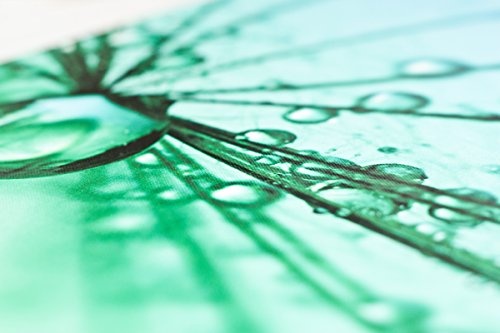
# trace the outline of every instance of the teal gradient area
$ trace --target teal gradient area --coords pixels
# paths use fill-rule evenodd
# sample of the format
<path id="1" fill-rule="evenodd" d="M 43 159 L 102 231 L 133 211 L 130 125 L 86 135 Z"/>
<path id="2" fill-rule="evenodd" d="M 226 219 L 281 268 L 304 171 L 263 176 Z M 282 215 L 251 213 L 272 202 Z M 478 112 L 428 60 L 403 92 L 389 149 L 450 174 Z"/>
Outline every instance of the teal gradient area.
<path id="1" fill-rule="evenodd" d="M 162 15 L 8 62 L 0 67 L 0 333 L 114 332 L 245 333 L 497 333 L 500 326 L 500 203 L 500 94 L 497 88 L 500 82 L 500 5 L 497 1 L 297 0 L 218 0 Z"/>

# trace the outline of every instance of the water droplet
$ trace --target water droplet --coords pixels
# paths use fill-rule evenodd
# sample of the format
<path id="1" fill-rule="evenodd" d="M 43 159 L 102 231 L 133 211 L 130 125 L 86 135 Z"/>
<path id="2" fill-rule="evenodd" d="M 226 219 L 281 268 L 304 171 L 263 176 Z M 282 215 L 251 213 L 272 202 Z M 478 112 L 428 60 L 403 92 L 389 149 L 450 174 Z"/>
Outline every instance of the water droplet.
<path id="1" fill-rule="evenodd" d="M 355 163 L 345 159 L 333 157 L 324 157 L 324 163 L 317 161 L 308 161 L 301 163 L 292 165 L 290 169 L 291 174 L 299 180 L 312 181 L 320 181 L 338 179 L 344 178 L 341 175 L 350 175 L 352 172 L 352 167 L 358 167 Z"/>
<path id="2" fill-rule="evenodd" d="M 427 235 L 431 235 L 437 232 L 438 228 L 435 226 L 431 224 L 425 223 L 421 223 L 423 224 L 419 224 L 416 226 L 416 230 L 421 233 Z"/>
<path id="3" fill-rule="evenodd" d="M 342 185 L 332 185 L 316 191 L 320 196 L 334 203 L 342 206 L 349 210 L 365 215 L 377 217 L 381 217 L 391 215 L 398 211 L 398 207 L 395 202 L 372 191 L 360 189 L 345 187 Z M 342 209 L 334 214 L 340 216 Z M 349 212 L 349 215 L 353 212 Z"/>
<path id="4" fill-rule="evenodd" d="M 461 74 L 469 70 L 470 67 L 461 63 L 450 60 L 429 58 L 419 59 L 402 62 L 397 67 L 402 76 L 421 78 L 427 78 L 449 76 Z"/>
<path id="5" fill-rule="evenodd" d="M 166 129 L 167 124 L 165 116 L 154 119 L 115 103 L 100 95 L 82 95 L 84 96 L 64 97 L 39 100 L 18 111 L 0 117 L 0 178 L 19 178 L 45 176 L 84 169 L 112 162 L 129 156 L 146 148 L 158 140 Z"/>
<path id="6" fill-rule="evenodd" d="M 324 109 L 308 108 L 297 108 L 286 112 L 283 116 L 284 119 L 290 122 L 300 124 L 316 124 L 325 122 L 338 115 L 336 111 Z"/>
<path id="7" fill-rule="evenodd" d="M 316 207 L 312 209 L 315 214 L 328 214 L 329 212 L 329 210 L 325 208 L 321 207 Z"/>
<path id="8" fill-rule="evenodd" d="M 493 174 L 500 174 L 500 165 L 487 165 L 482 168 L 485 172 Z"/>
<path id="9" fill-rule="evenodd" d="M 193 197 L 175 188 L 170 188 L 165 190 L 161 191 L 156 194 L 156 199 L 161 201 L 168 202 L 176 202 L 189 200 Z"/>
<path id="10" fill-rule="evenodd" d="M 128 211 L 116 214 L 112 217 L 105 218 L 91 223 L 88 226 L 91 230 L 97 233 L 109 234 L 112 233 L 114 234 L 119 233 L 134 233 L 141 232 L 149 230 L 152 226 L 152 220 L 146 215 Z"/>
<path id="11" fill-rule="evenodd" d="M 214 188 L 211 192 L 211 198 L 222 204 L 238 207 L 257 207 L 269 204 L 278 199 L 280 195 L 279 191 L 272 187 L 262 183 L 250 182 L 233 182 L 225 184 L 221 187 Z"/>
<path id="12" fill-rule="evenodd" d="M 240 133 L 237 134 L 235 138 L 242 141 L 247 141 L 273 146 L 282 146 L 293 142 L 297 139 L 296 135 L 290 132 L 282 130 L 270 129 L 257 129 L 255 130 L 251 130 Z"/>
<path id="13" fill-rule="evenodd" d="M 134 159 L 134 162 L 142 166 L 146 167 L 150 167 L 161 166 L 161 163 L 157 156 L 156 156 L 152 153 L 147 153 L 140 155 Z"/>
<path id="14" fill-rule="evenodd" d="M 387 303 L 379 302 L 371 302 L 369 303 L 365 303 L 359 307 L 359 313 L 362 318 L 372 323 L 379 324 L 384 324 L 396 322 L 399 318 L 397 309 Z"/>
<path id="15" fill-rule="evenodd" d="M 363 168 L 374 173 L 379 173 L 382 175 L 389 175 L 394 176 L 406 181 L 411 182 L 420 183 L 428 178 L 424 171 L 419 168 L 407 165 L 401 164 L 378 164 L 374 165 L 370 165 Z"/>
<path id="16" fill-rule="evenodd" d="M 298 150 L 297 153 L 301 155 L 308 156 L 312 156 L 316 157 L 321 158 L 321 156 L 319 152 L 314 150 Z"/>
<path id="17" fill-rule="evenodd" d="M 0 128 L 0 163 L 7 165 L 10 163 L 23 162 L 34 160 L 58 154 L 75 145 L 94 129 L 94 122 L 83 119 L 79 121 L 60 121 L 34 124 L 29 121 L 18 121 L 5 125 Z"/>
<path id="18" fill-rule="evenodd" d="M 341 208 L 334 212 L 334 216 L 335 215 L 339 217 L 347 217 L 353 213 L 350 209 L 345 208 Z"/>
<path id="19" fill-rule="evenodd" d="M 398 151 L 398 149 L 394 147 L 386 146 L 376 149 L 378 150 L 378 151 L 386 154 L 390 154 L 397 153 Z"/>
<path id="20" fill-rule="evenodd" d="M 371 111 L 396 112 L 413 112 L 428 105 L 429 103 L 428 99 L 422 96 L 415 94 L 403 92 L 380 92 L 360 97 L 357 102 L 357 107 L 363 111 Z"/>
<path id="21" fill-rule="evenodd" d="M 264 165 L 274 165 L 280 163 L 282 159 L 278 156 L 272 155 L 263 155 L 255 158 L 255 162 Z"/>
<path id="22" fill-rule="evenodd" d="M 408 327 L 415 327 L 424 322 L 424 319 L 428 317 L 429 311 L 421 305 L 398 301 L 384 302 L 386 301 L 371 301 L 360 304 L 358 311 L 360 317 L 373 325 L 381 327 L 392 327 L 396 325 L 404 325 Z"/>
<path id="23" fill-rule="evenodd" d="M 437 242 L 441 242 L 445 241 L 448 237 L 447 233 L 446 233 L 443 231 L 437 231 L 433 236 L 433 240 Z"/>
<path id="24" fill-rule="evenodd" d="M 122 197 L 126 195 L 137 191 L 137 186 L 132 182 L 126 179 L 122 179 L 118 178 L 104 184 L 92 184 L 97 186 L 94 186 L 90 189 L 93 195 L 98 197 L 107 198 L 111 198 Z"/>
<path id="25" fill-rule="evenodd" d="M 484 216 L 491 216 L 491 211 L 487 206 L 481 205 L 481 203 L 492 204 L 497 202 L 497 198 L 488 192 L 467 188 L 450 189 L 446 192 L 463 197 L 463 199 L 454 196 L 442 195 L 435 199 L 435 204 L 429 208 L 429 215 L 437 219 L 454 225 L 463 226 L 475 226 L 484 221 L 478 217 L 470 216 L 465 212 Z M 453 209 L 445 208 L 444 206 L 459 209 L 465 211 L 463 212 L 458 212 Z M 466 200 L 468 199 L 474 200 L 473 202 Z"/>
<path id="26" fill-rule="evenodd" d="M 265 89 L 270 91 L 284 89 L 293 89 L 295 86 L 292 84 L 287 83 L 282 81 L 276 80 L 271 80 L 266 82 L 261 86 Z"/>

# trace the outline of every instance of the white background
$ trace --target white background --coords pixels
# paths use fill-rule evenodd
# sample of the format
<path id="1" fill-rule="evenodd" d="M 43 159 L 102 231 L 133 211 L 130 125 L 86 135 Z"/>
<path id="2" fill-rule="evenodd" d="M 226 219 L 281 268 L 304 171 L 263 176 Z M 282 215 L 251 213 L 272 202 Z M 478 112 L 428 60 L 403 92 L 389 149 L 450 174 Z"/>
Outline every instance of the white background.
<path id="1" fill-rule="evenodd" d="M 160 12 L 170 10 L 197 2 L 197 0 L 0 0 L 0 62 L 6 61 L 26 53 L 52 46 L 75 38 L 93 33 L 100 32 L 113 27 L 135 21 Z"/>

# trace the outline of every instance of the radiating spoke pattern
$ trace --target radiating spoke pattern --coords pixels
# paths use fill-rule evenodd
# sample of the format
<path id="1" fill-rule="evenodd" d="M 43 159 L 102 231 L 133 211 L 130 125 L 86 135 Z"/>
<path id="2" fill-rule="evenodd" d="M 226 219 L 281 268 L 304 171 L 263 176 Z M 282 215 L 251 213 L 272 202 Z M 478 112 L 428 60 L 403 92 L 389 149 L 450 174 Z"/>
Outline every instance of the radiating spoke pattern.
<path id="1" fill-rule="evenodd" d="M 0 192 L 6 232 L 0 240 L 14 252 L 5 260 L 6 277 L 0 277 L 0 309 L 5 309 L 7 328 L 20 316 L 52 318 L 63 307 L 74 332 L 143 331 L 202 332 L 369 332 L 417 333 L 432 332 L 496 332 L 500 324 L 497 310 L 500 305 L 500 203 L 500 93 L 500 47 L 495 39 L 500 31 L 500 8 L 495 1 L 410 1 L 278 0 L 272 1 L 216 0 L 23 58 L 0 65 Z M 70 319 L 83 317 L 85 324 L 80 327 Z M 38 253 L 26 255 L 30 243 Z M 43 308 L 42 302 L 51 299 L 51 307 Z"/>

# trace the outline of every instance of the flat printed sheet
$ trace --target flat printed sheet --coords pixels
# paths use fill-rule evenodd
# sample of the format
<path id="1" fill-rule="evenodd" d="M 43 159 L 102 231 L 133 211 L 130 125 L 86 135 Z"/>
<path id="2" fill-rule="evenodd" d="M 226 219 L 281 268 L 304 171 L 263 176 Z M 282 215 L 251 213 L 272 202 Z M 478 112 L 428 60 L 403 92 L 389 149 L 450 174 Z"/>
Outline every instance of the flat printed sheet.
<path id="1" fill-rule="evenodd" d="M 500 326 L 500 204 L 500 92 L 500 5 L 498 1 L 294 0 L 218 0 L 170 12 L 37 53 L 6 62 L 0 69 L 0 225 L 0 331 L 5 332 L 285 332 L 496 333 Z"/>

